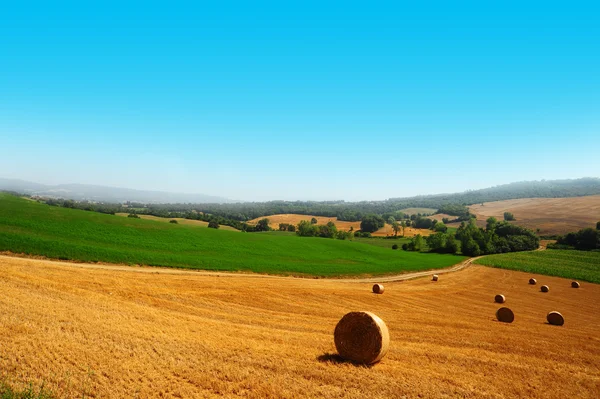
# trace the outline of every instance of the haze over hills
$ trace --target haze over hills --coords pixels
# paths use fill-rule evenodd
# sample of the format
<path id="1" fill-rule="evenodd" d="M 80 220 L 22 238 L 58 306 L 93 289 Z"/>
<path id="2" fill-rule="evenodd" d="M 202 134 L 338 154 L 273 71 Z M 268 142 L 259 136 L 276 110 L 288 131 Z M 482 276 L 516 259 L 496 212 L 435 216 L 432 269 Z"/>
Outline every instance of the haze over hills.
<path id="1" fill-rule="evenodd" d="M 15 179 L 10 179 L 0 178 L 0 190 L 12 191 L 23 194 L 44 196 L 82 201 L 84 200 L 93 201 L 119 203 L 129 201 L 147 203 L 231 203 L 240 202 L 221 197 L 201 194 L 177 193 L 158 191 L 140 190 L 96 185 L 76 184 L 47 185 Z"/>
<path id="2" fill-rule="evenodd" d="M 344 206 L 348 206 L 352 204 L 378 204 L 403 203 L 407 206 L 420 206 L 436 208 L 444 204 L 453 203 L 469 205 L 484 202 L 524 198 L 551 198 L 574 197 L 600 194 L 600 178 L 592 177 L 575 179 L 528 181 L 511 183 L 478 190 L 470 190 L 459 193 L 452 193 L 396 198 L 377 201 L 347 202 L 343 200 L 335 201 L 271 201 L 252 203 L 203 194 L 177 193 L 160 191 L 142 190 L 95 185 L 74 184 L 47 185 L 16 179 L 0 178 L 0 190 L 11 191 L 24 194 L 76 200 L 81 201 L 92 201 L 118 203 L 129 201 L 147 203 L 164 203 L 227 204 L 245 206 L 242 204 L 318 204 Z"/>

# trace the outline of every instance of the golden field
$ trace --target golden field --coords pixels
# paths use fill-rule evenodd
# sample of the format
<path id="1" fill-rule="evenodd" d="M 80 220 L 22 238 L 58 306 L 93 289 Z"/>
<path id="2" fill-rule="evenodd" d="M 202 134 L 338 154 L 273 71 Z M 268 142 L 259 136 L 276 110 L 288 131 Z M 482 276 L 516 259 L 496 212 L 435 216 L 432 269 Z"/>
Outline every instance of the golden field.
<path id="1" fill-rule="evenodd" d="M 564 234 L 590 227 L 594 228 L 596 224 L 600 219 L 600 195 L 565 198 L 529 198 L 490 202 L 469 206 L 470 212 L 476 215 L 479 225 L 485 225 L 485 220 L 491 216 L 495 217 L 499 220 L 503 220 L 504 211 L 513 213 L 516 219 L 516 224 L 535 230 L 539 227 L 541 235 Z"/>
<path id="2" fill-rule="evenodd" d="M 310 221 L 313 217 L 317 219 L 317 224 L 322 225 L 326 224 L 331 221 L 335 224 L 338 230 L 349 231 L 352 227 L 354 231 L 360 230 L 360 221 L 352 222 L 337 220 L 337 217 L 326 217 L 309 215 L 293 214 L 277 214 L 275 215 L 261 217 L 248 221 L 248 224 L 254 225 L 258 223 L 259 220 L 266 218 L 269 220 L 269 226 L 273 229 L 278 230 L 279 224 L 286 223 L 296 225 L 301 221 L 304 220 Z M 412 237 L 418 234 L 426 236 L 432 233 L 432 231 L 427 229 L 417 229 L 410 227 L 405 228 L 405 237 Z M 386 223 L 385 226 L 372 234 L 375 237 L 385 237 L 395 235 L 390 225 Z M 402 236 L 402 230 L 400 230 L 398 236 Z"/>
<path id="3" fill-rule="evenodd" d="M 385 282 L 385 295 L 371 294 L 372 283 L 200 272 L 152 268 L 73 264 L 0 256 L 0 375 L 16 384 L 25 381 L 44 384 L 60 397 L 139 398 L 158 397 L 188 398 L 219 397 L 287 398 L 306 397 L 348 398 L 518 398 L 597 398 L 600 391 L 600 286 L 583 282 L 581 289 L 572 289 L 568 280 L 537 275 L 538 286 L 527 285 L 530 274 L 475 266 L 441 276 L 435 284 L 428 277 L 399 282 Z M 337 362 L 333 340 L 334 326 L 345 313 L 355 310 L 369 310 L 380 316 L 389 326 L 391 341 L 388 356 L 371 368 Z M 494 294 L 503 293 L 517 317 L 511 325 L 495 321 Z M 558 309 L 566 318 L 564 327 L 546 325 L 545 314 Z M 550 285 L 550 293 L 539 293 L 540 284 Z"/>

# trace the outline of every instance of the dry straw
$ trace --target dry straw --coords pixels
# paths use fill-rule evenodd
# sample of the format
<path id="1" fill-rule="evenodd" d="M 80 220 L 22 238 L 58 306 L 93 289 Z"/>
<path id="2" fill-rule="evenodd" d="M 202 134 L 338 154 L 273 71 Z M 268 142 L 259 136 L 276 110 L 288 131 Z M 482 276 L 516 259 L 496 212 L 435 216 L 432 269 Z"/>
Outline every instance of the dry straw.
<path id="1" fill-rule="evenodd" d="M 548 323 L 553 325 L 562 326 L 564 323 L 564 318 L 561 313 L 560 313 L 556 311 L 552 311 L 548 313 L 547 318 Z"/>
<path id="2" fill-rule="evenodd" d="M 537 284 L 537 280 L 534 278 L 530 278 L 529 280 L 529 284 L 531 285 L 535 285 Z"/>
<path id="3" fill-rule="evenodd" d="M 498 303 L 504 303 L 505 301 L 506 300 L 504 295 L 500 294 L 499 294 L 495 296 L 495 302 Z"/>
<path id="4" fill-rule="evenodd" d="M 336 348 L 340 356 L 345 359 L 356 363 L 365 364 L 372 364 L 378 362 L 386 355 L 389 345 L 389 334 L 387 326 L 379 317 L 372 313 L 367 311 L 362 311 L 358 312 L 351 312 L 345 315 L 338 323 L 334 332 L 334 339 Z"/>
<path id="5" fill-rule="evenodd" d="M 547 285 L 543 285 L 542 287 L 541 285 L 541 292 L 547 293 L 548 291 L 549 293 L 549 287 Z"/>
<path id="6" fill-rule="evenodd" d="M 384 290 L 384 286 L 381 284 L 374 284 L 372 288 L 373 293 L 379 294 L 383 294 Z"/>
<path id="7" fill-rule="evenodd" d="M 432 281 L 438 281 L 438 275 L 437 274 L 435 275 L 432 276 Z"/>
<path id="8" fill-rule="evenodd" d="M 580 283 L 576 281 L 574 281 L 571 283 L 571 287 L 574 288 L 580 288 Z"/>
<path id="9" fill-rule="evenodd" d="M 501 307 L 503 308 L 498 309 L 496 313 L 496 317 L 499 321 L 507 323 L 512 323 L 514 320 L 514 314 L 511 309 L 510 309 L 506 307 Z"/>

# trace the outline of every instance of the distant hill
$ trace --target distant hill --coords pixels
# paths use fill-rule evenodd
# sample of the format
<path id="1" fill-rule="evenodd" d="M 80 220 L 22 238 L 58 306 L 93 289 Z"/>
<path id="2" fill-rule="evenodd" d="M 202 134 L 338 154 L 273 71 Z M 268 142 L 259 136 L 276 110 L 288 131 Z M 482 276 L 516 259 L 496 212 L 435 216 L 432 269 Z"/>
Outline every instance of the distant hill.
<path id="1" fill-rule="evenodd" d="M 0 178 L 0 190 L 11 191 L 23 194 L 44 196 L 56 198 L 70 199 L 80 201 L 98 201 L 116 203 L 120 203 L 128 201 L 147 203 L 230 203 L 238 202 L 226 198 L 201 194 L 172 193 L 166 192 L 129 189 L 95 185 L 77 184 L 46 185 L 15 179 L 6 179 Z"/>
<path id="2" fill-rule="evenodd" d="M 456 203 L 468 205 L 479 203 L 524 198 L 557 198 L 587 196 L 600 194 L 600 178 L 586 177 L 588 178 L 556 180 L 527 181 L 511 183 L 478 190 L 469 190 L 462 193 L 444 194 L 421 196 L 406 198 L 390 198 L 388 202 L 397 202 L 409 200 L 419 200 L 425 203 L 437 204 L 442 203 Z"/>

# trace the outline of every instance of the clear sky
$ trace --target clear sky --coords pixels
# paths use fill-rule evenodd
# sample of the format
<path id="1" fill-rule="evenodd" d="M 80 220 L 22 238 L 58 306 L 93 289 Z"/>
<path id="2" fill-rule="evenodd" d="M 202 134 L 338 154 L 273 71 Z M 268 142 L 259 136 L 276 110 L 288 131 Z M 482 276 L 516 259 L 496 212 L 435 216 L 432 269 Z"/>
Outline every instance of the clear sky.
<path id="1" fill-rule="evenodd" d="M 600 176 L 600 7 L 595 2 L 414 2 L 288 2 L 105 2 L 17 2 L 4 3 L 0 15 L 0 177 L 24 179 L 42 183 L 81 183 L 215 195 L 244 200 L 295 199 L 379 199 L 481 188 L 515 181 Z"/>

